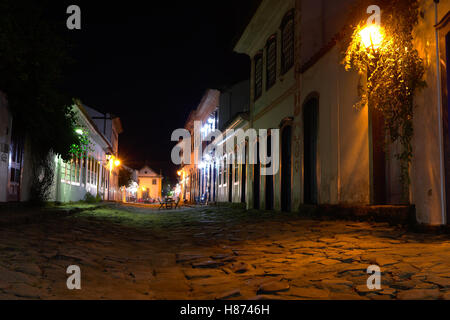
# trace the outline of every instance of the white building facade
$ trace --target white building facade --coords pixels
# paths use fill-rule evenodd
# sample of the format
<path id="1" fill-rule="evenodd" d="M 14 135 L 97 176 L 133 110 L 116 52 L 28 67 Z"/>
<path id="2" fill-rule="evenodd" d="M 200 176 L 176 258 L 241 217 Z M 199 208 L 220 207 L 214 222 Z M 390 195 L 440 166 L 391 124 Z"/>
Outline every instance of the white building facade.
<path id="1" fill-rule="evenodd" d="M 120 162 L 118 159 L 118 135 L 122 130 L 119 119 L 105 116 L 105 119 L 92 119 L 102 114 L 91 108 L 81 105 L 76 105 L 73 107 L 77 116 L 79 127 L 77 130 L 81 130 L 85 132 L 89 138 L 90 144 L 87 151 L 81 155 L 73 158 L 69 161 L 62 160 L 60 156 L 55 156 L 55 180 L 51 200 L 62 202 L 79 201 L 84 200 L 89 193 L 91 196 L 104 201 L 122 201 L 122 194 L 119 187 L 118 177 Z M 98 123 L 105 124 L 104 128 L 99 128 Z"/>

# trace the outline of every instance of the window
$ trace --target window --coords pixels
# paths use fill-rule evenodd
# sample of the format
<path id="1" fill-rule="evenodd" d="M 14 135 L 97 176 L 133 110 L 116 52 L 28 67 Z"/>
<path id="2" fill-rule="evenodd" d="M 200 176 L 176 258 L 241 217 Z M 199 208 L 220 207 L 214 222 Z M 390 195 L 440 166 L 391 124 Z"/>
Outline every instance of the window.
<path id="1" fill-rule="evenodd" d="M 254 82 L 255 80 L 254 89 L 254 100 L 256 101 L 262 95 L 263 67 L 263 58 L 262 53 L 257 54 L 254 59 L 255 73 L 255 77 Z"/>
<path id="2" fill-rule="evenodd" d="M 295 35 L 294 26 L 294 11 L 293 9 L 287 13 L 282 21 L 281 30 L 282 37 L 281 42 L 281 73 L 284 74 L 290 70 L 294 64 L 294 33 Z"/>
<path id="3" fill-rule="evenodd" d="M 66 165 L 65 161 L 62 160 L 60 161 L 61 169 L 60 173 L 61 177 L 61 181 L 64 182 L 65 182 L 66 178 Z"/>
<path id="4" fill-rule="evenodd" d="M 155 179 L 153 179 L 152 183 L 153 185 L 157 185 L 157 180 Z"/>
<path id="5" fill-rule="evenodd" d="M 277 64 L 277 38 L 276 34 L 275 34 L 271 36 L 267 42 L 266 49 L 267 54 L 266 67 L 266 75 L 267 73 L 266 82 L 266 90 L 270 89 L 276 82 Z"/>

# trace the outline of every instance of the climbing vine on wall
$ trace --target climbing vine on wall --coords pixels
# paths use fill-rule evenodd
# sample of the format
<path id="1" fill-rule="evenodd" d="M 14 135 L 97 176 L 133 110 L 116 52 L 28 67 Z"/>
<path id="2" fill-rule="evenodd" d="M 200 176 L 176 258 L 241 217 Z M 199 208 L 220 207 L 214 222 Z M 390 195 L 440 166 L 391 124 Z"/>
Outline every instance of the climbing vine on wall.
<path id="1" fill-rule="evenodd" d="M 80 121 L 74 121 L 77 123 L 75 131 L 77 135 L 77 143 L 72 144 L 69 151 L 73 158 L 80 158 L 87 155 L 88 153 L 93 151 L 92 146 L 93 145 L 89 137 L 89 131 L 85 126 L 78 123 Z M 77 105 L 81 105 L 81 101 L 77 99 L 73 99 L 73 103 Z"/>
<path id="2" fill-rule="evenodd" d="M 81 127 L 77 129 L 78 137 L 78 144 L 72 144 L 70 148 L 70 152 L 74 158 L 79 158 L 85 155 L 90 151 L 92 151 L 91 147 L 92 143 L 89 138 L 89 134 L 87 130 L 85 128 Z"/>
<path id="3" fill-rule="evenodd" d="M 369 104 L 383 113 L 385 123 L 386 135 L 391 143 L 400 142 L 402 149 L 395 156 L 400 162 L 401 171 L 400 178 L 406 196 L 408 192 L 410 183 L 409 169 L 413 154 L 412 143 L 413 134 L 414 94 L 427 84 L 423 81 L 424 69 L 424 64 L 413 44 L 412 30 L 418 22 L 419 11 L 417 1 L 405 0 L 383 2 L 381 26 L 379 30 L 382 40 L 377 49 L 365 47 L 361 32 L 365 25 L 366 21 L 361 22 L 354 28 L 350 43 L 345 54 L 344 63 L 346 70 L 352 69 L 356 70 L 361 74 L 367 74 L 367 85 L 360 91 L 361 99 L 355 106 L 359 108 Z"/>

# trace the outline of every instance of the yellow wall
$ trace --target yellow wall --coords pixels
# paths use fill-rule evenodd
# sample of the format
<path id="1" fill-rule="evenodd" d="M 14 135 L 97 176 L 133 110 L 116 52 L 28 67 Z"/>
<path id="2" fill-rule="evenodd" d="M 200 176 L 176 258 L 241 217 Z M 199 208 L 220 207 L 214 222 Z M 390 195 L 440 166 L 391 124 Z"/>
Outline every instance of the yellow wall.
<path id="1" fill-rule="evenodd" d="M 138 198 L 142 200 L 143 193 L 143 189 L 149 190 L 149 197 L 153 199 L 157 199 L 162 197 L 161 191 L 162 189 L 162 179 L 157 177 L 153 178 L 154 177 L 139 177 L 139 183 Z M 156 185 L 153 184 L 153 180 L 157 181 Z"/>

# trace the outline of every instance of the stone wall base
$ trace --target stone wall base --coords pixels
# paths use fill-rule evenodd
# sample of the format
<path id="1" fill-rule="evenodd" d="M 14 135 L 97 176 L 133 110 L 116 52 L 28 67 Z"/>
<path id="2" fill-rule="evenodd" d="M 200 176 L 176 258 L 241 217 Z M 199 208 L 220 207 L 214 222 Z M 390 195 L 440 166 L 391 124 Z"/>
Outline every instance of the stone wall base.
<path id="1" fill-rule="evenodd" d="M 299 209 L 299 214 L 313 218 L 326 219 L 335 219 L 382 222 L 387 222 L 393 225 L 416 225 L 416 215 L 414 206 L 404 205 L 392 206 L 394 205 L 373 206 L 365 205 L 357 206 L 335 205 L 324 205 L 314 206 L 302 205 Z"/>

